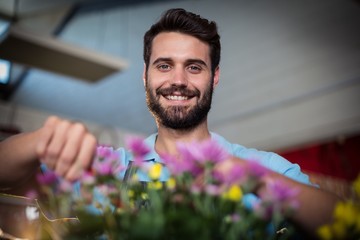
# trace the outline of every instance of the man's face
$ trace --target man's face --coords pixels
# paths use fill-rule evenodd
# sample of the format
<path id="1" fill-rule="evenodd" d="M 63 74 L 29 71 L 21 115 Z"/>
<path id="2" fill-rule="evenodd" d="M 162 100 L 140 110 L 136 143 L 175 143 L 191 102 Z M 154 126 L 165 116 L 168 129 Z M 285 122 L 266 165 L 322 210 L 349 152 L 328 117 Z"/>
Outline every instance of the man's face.
<path id="1" fill-rule="evenodd" d="M 144 78 L 146 90 L 147 102 L 149 109 L 153 114 L 159 124 L 169 128 L 186 130 L 194 128 L 204 121 L 210 109 L 213 90 L 214 86 L 218 83 L 218 69 L 216 70 L 213 78 L 211 74 L 211 63 L 208 45 L 194 37 L 176 32 L 161 33 L 154 38 L 152 45 L 152 52 L 149 63 L 148 71 L 144 70 Z"/>

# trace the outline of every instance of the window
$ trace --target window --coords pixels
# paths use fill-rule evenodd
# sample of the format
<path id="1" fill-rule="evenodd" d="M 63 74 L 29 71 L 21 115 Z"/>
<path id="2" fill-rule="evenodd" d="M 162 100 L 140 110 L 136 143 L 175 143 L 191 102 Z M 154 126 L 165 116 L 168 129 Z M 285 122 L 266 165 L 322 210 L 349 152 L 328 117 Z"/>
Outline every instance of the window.
<path id="1" fill-rule="evenodd" d="M 7 84 L 10 80 L 11 62 L 8 61 L 3 59 L 0 59 L 0 84 Z M 9 26 L 9 22 L 4 20 L 0 19 L 0 41 L 1 41 L 4 34 L 7 30 Z"/>

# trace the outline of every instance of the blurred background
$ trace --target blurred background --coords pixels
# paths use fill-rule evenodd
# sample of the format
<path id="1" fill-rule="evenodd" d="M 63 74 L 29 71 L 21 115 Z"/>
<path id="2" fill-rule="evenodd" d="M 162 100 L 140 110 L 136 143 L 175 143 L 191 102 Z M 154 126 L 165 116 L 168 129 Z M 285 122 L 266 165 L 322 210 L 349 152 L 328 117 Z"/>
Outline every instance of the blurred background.
<path id="1" fill-rule="evenodd" d="M 342 183 L 355 179 L 360 169 L 360 38 L 360 2 L 353 0 L 328 0 L 324 1 L 298 0 L 286 1 L 244 0 L 53 0 L 0 0 L 0 114 L 1 140 L 15 133 L 30 131 L 40 127 L 49 115 L 57 115 L 86 123 L 89 128 L 98 138 L 100 143 L 122 146 L 125 134 L 136 134 L 145 136 L 156 131 L 156 126 L 146 106 L 142 77 L 143 64 L 142 53 L 144 32 L 169 8 L 180 7 L 192 11 L 217 22 L 221 36 L 222 48 L 220 83 L 216 90 L 209 118 L 210 129 L 222 135 L 230 141 L 248 147 L 277 152 L 316 177 L 323 176 L 319 181 L 331 182 L 331 188 L 337 187 L 341 191 L 347 191 Z"/>

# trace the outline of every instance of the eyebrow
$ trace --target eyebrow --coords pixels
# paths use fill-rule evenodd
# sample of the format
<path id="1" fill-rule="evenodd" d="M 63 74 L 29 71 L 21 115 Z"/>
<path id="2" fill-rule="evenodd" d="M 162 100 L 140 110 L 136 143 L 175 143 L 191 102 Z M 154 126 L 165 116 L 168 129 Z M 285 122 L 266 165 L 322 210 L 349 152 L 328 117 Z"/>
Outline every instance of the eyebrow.
<path id="1" fill-rule="evenodd" d="M 197 64 L 202 65 L 206 67 L 207 67 L 207 65 L 203 60 L 199 59 L 189 59 L 185 62 L 188 64 L 196 63 Z"/>
<path id="2" fill-rule="evenodd" d="M 188 59 L 184 62 L 187 64 L 192 64 L 194 63 L 202 65 L 207 67 L 207 65 L 203 60 L 199 59 Z M 170 58 L 159 58 L 155 60 L 152 64 L 153 65 L 155 65 L 160 62 L 172 62 L 174 61 Z"/>
<path id="3" fill-rule="evenodd" d="M 155 60 L 152 64 L 153 65 L 155 65 L 160 62 L 170 62 L 174 61 L 170 58 L 159 58 Z"/>

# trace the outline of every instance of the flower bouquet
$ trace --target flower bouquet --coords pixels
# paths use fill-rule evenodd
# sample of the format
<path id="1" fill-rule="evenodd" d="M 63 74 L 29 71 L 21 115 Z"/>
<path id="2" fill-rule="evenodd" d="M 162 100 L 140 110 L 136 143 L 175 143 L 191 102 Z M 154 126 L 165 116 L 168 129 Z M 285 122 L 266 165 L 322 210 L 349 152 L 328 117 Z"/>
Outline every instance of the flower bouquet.
<path id="1" fill-rule="evenodd" d="M 41 210 L 44 214 L 40 239 L 190 239 L 288 239 L 293 233 L 292 224 L 283 225 L 296 208 L 296 203 L 292 200 L 297 193 L 296 189 L 290 189 L 280 182 L 274 182 L 261 197 L 261 201 L 257 201 L 250 206 L 245 205 L 243 199 L 258 185 L 269 171 L 252 160 L 246 166 L 236 165 L 225 173 L 217 170 L 216 165 L 229 158 L 228 154 L 212 140 L 202 142 L 178 143 L 179 156 L 161 155 L 163 162 L 143 162 L 144 158 L 150 150 L 140 137 L 127 138 L 127 148 L 132 152 L 133 160 L 128 166 L 122 166 L 118 153 L 110 147 L 98 146 L 97 155 L 90 170 L 82 175 L 78 183 L 71 183 L 59 178 L 51 171 L 47 171 L 37 177 L 48 200 L 41 204 Z M 139 171 L 145 173 L 149 176 L 150 181 L 140 182 L 138 176 Z M 160 181 L 161 172 L 166 170 L 172 176 L 165 181 Z"/>
<path id="2" fill-rule="evenodd" d="M 360 174 L 352 185 L 354 192 L 354 196 L 355 197 L 338 202 L 333 212 L 333 223 L 321 226 L 318 230 L 318 234 L 320 239 L 327 240 L 339 240 L 343 239 L 352 240 L 356 240 L 360 239 Z"/>

